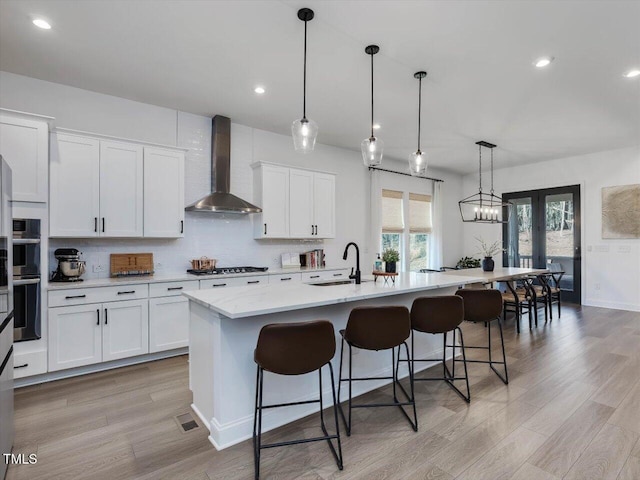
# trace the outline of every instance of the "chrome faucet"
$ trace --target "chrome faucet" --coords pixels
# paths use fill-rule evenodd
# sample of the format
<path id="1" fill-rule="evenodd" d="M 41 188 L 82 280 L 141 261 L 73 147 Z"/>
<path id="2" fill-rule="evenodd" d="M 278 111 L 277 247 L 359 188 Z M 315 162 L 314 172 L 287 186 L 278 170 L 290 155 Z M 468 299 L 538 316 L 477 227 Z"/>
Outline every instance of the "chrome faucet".
<path id="1" fill-rule="evenodd" d="M 355 279 L 355 284 L 361 284 L 360 258 L 359 249 L 358 245 L 354 242 L 350 242 L 346 245 L 343 256 L 343 260 L 347 260 L 348 252 L 350 246 L 354 246 L 356 250 L 356 266 L 355 275 L 352 267 L 351 273 L 349 276 L 350 279 Z"/>

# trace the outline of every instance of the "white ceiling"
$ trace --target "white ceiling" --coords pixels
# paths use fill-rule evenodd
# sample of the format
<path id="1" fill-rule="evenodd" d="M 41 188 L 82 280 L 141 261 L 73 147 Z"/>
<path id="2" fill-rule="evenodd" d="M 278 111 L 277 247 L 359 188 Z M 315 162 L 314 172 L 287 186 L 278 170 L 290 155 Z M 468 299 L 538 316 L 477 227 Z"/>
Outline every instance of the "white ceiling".
<path id="1" fill-rule="evenodd" d="M 476 139 L 497 143 L 496 162 L 497 167 L 638 145 L 640 141 L 640 76 L 629 80 L 621 75 L 633 67 L 640 69 L 640 2 L 634 1 L 267 1 L 202 1 L 180 0 L 148 1 L 0 0 L 0 69 L 7 71 L 203 115 L 225 114 L 236 122 L 288 135 L 291 122 L 301 116 L 303 23 L 296 18 L 297 8 L 313 7 L 317 16 L 309 25 L 309 72 L 307 114 L 320 125 L 318 142 L 356 149 L 369 132 L 369 59 L 363 48 L 373 42 L 382 48 L 376 59 L 376 120 L 383 125 L 377 135 L 386 142 L 386 156 L 403 159 L 416 148 L 417 84 L 412 73 L 423 68 L 430 72 L 423 86 L 423 147 L 430 155 L 431 165 L 458 172 L 471 172 L 477 168 Z M 534 69 L 532 61 L 543 54 L 557 57 L 547 69 Z M 37 29 L 30 22 L 36 16 L 45 17 L 54 27 L 48 31 Z M 252 88 L 263 84 L 268 93 L 257 97 Z"/>

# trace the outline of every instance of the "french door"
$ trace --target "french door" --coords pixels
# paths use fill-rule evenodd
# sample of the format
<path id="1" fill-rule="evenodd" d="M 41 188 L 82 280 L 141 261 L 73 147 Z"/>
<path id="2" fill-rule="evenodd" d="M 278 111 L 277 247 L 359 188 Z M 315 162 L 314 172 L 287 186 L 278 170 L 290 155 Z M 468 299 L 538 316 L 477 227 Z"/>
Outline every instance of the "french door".
<path id="1" fill-rule="evenodd" d="M 508 223 L 503 225 L 503 265 L 530 268 L 546 268 L 552 271 L 563 271 L 561 286 L 563 299 L 578 304 L 581 300 L 581 284 L 580 185 L 569 186 L 503 194 L 503 199 L 515 204 Z"/>

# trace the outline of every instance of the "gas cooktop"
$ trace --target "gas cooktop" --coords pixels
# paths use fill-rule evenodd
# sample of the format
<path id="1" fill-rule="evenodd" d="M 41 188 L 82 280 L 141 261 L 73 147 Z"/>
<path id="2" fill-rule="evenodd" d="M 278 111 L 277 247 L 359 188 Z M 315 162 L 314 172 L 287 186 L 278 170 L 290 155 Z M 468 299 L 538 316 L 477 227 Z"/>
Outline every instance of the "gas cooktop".
<path id="1" fill-rule="evenodd" d="M 224 268 L 202 269 L 188 269 L 186 272 L 195 275 L 217 275 L 242 273 L 265 272 L 268 270 L 268 267 L 260 267 L 244 266 L 242 267 L 228 267 Z"/>

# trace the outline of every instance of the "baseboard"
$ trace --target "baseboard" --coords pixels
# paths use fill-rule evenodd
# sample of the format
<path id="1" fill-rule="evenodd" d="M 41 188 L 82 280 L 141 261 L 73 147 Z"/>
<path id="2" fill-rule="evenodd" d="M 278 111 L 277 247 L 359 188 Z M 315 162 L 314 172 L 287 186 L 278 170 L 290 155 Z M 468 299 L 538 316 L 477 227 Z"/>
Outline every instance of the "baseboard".
<path id="1" fill-rule="evenodd" d="M 592 300 L 588 299 L 582 302 L 584 306 L 588 306 L 621 310 L 640 312 L 640 304 L 627 303 L 621 302 L 613 302 L 605 300 Z"/>

